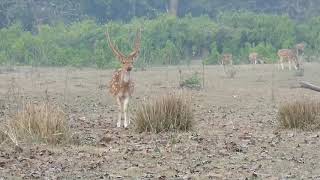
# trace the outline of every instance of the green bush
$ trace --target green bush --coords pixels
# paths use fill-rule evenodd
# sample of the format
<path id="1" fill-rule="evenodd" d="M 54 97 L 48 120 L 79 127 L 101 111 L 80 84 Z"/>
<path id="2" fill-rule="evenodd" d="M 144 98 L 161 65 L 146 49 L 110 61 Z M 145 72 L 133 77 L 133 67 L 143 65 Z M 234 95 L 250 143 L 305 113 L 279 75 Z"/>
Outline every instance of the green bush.
<path id="1" fill-rule="evenodd" d="M 219 64 L 219 61 L 220 55 L 217 49 L 216 42 L 213 42 L 211 46 L 211 50 L 210 55 L 206 58 L 204 63 L 207 64 Z"/>
<path id="2" fill-rule="evenodd" d="M 136 29 L 143 27 L 141 53 L 136 65 L 141 66 L 157 64 L 162 65 L 185 63 L 189 63 L 194 56 L 205 58 L 205 64 L 217 64 L 221 53 L 233 53 L 235 63 L 248 63 L 248 56 L 250 52 L 256 52 L 271 61 L 277 58 L 276 53 L 279 48 L 292 48 L 295 43 L 305 41 L 307 45 L 306 51 L 309 57 L 320 52 L 320 17 L 315 17 L 303 23 L 297 25 L 287 16 L 260 14 L 249 12 L 224 12 L 219 15 L 216 21 L 207 16 L 193 17 L 189 15 L 184 17 L 178 17 L 162 14 L 153 19 L 134 19 L 129 23 L 110 22 L 104 25 L 98 25 L 94 20 L 86 20 L 66 25 L 62 23 L 58 23 L 51 25 L 41 25 L 36 34 L 25 31 L 19 23 L 0 29 L 0 64 L 10 64 L 56 66 L 95 66 L 99 68 L 113 68 L 119 66 L 106 41 L 104 33 L 108 27 L 112 39 L 123 54 L 129 54 L 132 50 Z M 206 52 L 211 53 L 207 57 Z"/>
<path id="3" fill-rule="evenodd" d="M 297 34 L 300 41 L 305 41 L 307 45 L 307 50 L 312 50 L 314 55 L 315 53 L 317 56 L 320 51 L 320 33 L 319 35 L 320 29 L 320 16 L 319 16 L 311 19 L 304 24 L 302 24 L 299 26 L 297 26 Z"/>
<path id="4" fill-rule="evenodd" d="M 268 58 L 274 58 L 276 54 L 276 50 L 282 48 L 286 48 L 293 47 L 296 40 L 295 34 L 294 23 L 289 17 L 285 16 L 281 16 L 261 14 L 257 14 L 250 12 L 231 12 L 233 13 L 226 12 L 228 13 L 223 13 L 217 18 L 220 23 L 220 28 L 216 38 L 217 49 L 220 54 L 225 52 L 232 53 L 236 60 L 240 60 L 247 63 L 248 59 L 248 54 L 255 50 L 261 51 L 262 55 Z M 235 61 L 235 63 L 241 63 L 236 61 Z M 263 50 L 264 47 L 267 50 Z"/>
<path id="5" fill-rule="evenodd" d="M 200 89 L 201 87 L 201 77 L 200 79 L 199 74 L 200 73 L 196 72 L 192 74 L 192 76 L 186 79 L 181 82 L 180 83 L 180 87 L 185 87 L 193 89 Z"/>

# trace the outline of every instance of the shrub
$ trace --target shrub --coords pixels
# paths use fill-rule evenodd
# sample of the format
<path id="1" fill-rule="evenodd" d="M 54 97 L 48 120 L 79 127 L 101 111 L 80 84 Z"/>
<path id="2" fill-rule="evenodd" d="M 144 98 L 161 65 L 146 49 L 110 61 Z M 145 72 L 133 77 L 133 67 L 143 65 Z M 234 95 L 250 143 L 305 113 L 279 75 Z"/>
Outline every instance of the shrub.
<path id="1" fill-rule="evenodd" d="M 220 62 L 218 62 L 220 54 L 219 53 L 217 49 L 216 42 L 215 42 L 211 44 L 211 50 L 209 55 L 205 60 L 205 64 L 217 64 Z"/>
<path id="2" fill-rule="evenodd" d="M 65 114 L 59 107 L 51 105 L 47 103 L 39 103 L 37 104 L 29 102 L 24 104 L 22 110 L 18 112 L 14 115 L 12 119 L 7 122 L 7 128 L 2 132 L 5 134 L 17 145 L 18 141 L 33 143 L 39 143 L 41 142 L 51 144 L 57 144 L 65 142 L 69 139 L 70 132 Z"/>
<path id="3" fill-rule="evenodd" d="M 266 63 L 273 63 L 273 62 L 269 60 L 275 60 L 279 58 L 278 57 L 276 51 L 272 46 L 271 44 L 265 43 L 259 43 L 258 45 L 250 49 L 252 50 L 249 51 L 253 52 L 257 52 L 259 54 L 260 58 L 263 57 L 263 58 L 267 58 L 268 60 L 267 60 L 268 62 Z"/>
<path id="4" fill-rule="evenodd" d="M 180 83 L 180 87 L 185 87 L 193 89 L 200 89 L 201 87 L 201 80 L 199 76 L 199 74 L 200 73 L 196 72 L 192 74 L 192 76 L 186 79 L 181 82 Z"/>
<path id="5" fill-rule="evenodd" d="M 187 131 L 191 129 L 192 125 L 193 118 L 193 114 L 191 106 L 191 101 L 187 94 L 181 93 L 173 93 L 171 94 L 167 94 L 161 97 L 142 103 L 138 108 L 135 115 L 134 121 L 136 126 L 136 130 L 139 132 L 143 132 L 145 131 L 157 133 L 165 131 L 176 130 Z"/>
<path id="6" fill-rule="evenodd" d="M 320 103 L 312 102 L 296 102 L 294 103 L 290 103 L 282 105 L 279 109 L 278 115 L 278 119 L 280 123 L 283 127 L 292 129 L 293 128 L 308 130 L 320 129 Z"/>

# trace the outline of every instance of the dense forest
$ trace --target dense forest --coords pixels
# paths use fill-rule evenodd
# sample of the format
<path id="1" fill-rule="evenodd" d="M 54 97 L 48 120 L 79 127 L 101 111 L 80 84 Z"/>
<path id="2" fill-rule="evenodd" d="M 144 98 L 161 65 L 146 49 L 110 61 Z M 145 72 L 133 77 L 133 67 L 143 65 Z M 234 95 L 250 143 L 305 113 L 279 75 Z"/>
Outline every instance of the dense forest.
<path id="1" fill-rule="evenodd" d="M 233 0 L 133 0 L 71 0 L 67 1 L 55 0 L 0 0 L 0 63 L 7 65 L 19 64 L 24 65 L 49 65 L 62 66 L 66 65 L 81 66 L 96 66 L 102 68 L 119 66 L 107 45 L 104 33 L 108 27 L 112 38 L 123 52 L 129 53 L 131 48 L 136 30 L 142 27 L 142 51 L 137 65 L 156 64 L 171 64 L 188 63 L 191 58 L 203 58 L 207 64 L 215 64 L 222 53 L 231 53 L 235 56 L 236 63 L 247 63 L 249 52 L 257 52 L 271 62 L 275 60 L 277 50 L 281 48 L 290 48 L 300 42 L 305 42 L 307 46 L 306 55 L 311 56 L 317 56 L 320 51 L 320 0 L 249 0 L 245 1 Z"/>

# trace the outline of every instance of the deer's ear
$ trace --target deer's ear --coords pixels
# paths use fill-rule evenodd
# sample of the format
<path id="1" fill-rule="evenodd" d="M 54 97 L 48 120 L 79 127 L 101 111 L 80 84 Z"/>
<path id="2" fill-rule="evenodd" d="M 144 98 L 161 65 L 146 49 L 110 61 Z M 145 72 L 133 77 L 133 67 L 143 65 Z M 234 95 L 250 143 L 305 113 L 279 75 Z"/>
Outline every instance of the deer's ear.
<path id="1" fill-rule="evenodd" d="M 112 43 L 108 30 L 107 28 L 107 31 L 105 33 L 106 39 L 107 37 L 108 44 L 112 51 L 115 57 L 121 62 L 123 62 L 126 57 L 120 52 L 117 46 Z"/>

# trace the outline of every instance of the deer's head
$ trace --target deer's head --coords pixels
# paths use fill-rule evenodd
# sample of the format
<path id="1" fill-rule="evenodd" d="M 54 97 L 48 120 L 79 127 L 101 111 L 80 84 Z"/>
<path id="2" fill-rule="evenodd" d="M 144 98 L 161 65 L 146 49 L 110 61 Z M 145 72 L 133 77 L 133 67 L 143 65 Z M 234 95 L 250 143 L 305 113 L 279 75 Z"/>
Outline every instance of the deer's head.
<path id="1" fill-rule="evenodd" d="M 112 43 L 108 30 L 107 31 L 105 34 L 108 41 L 109 46 L 111 49 L 115 57 L 121 62 L 123 71 L 129 72 L 132 70 L 134 61 L 138 56 L 140 52 L 141 40 L 141 29 L 139 29 L 136 34 L 135 43 L 133 52 L 132 52 L 127 56 L 120 52 L 117 46 Z"/>
<path id="2" fill-rule="evenodd" d="M 306 44 L 307 43 L 301 42 L 303 43 L 299 43 L 295 45 L 295 48 L 298 50 L 303 52 L 305 48 Z"/>

